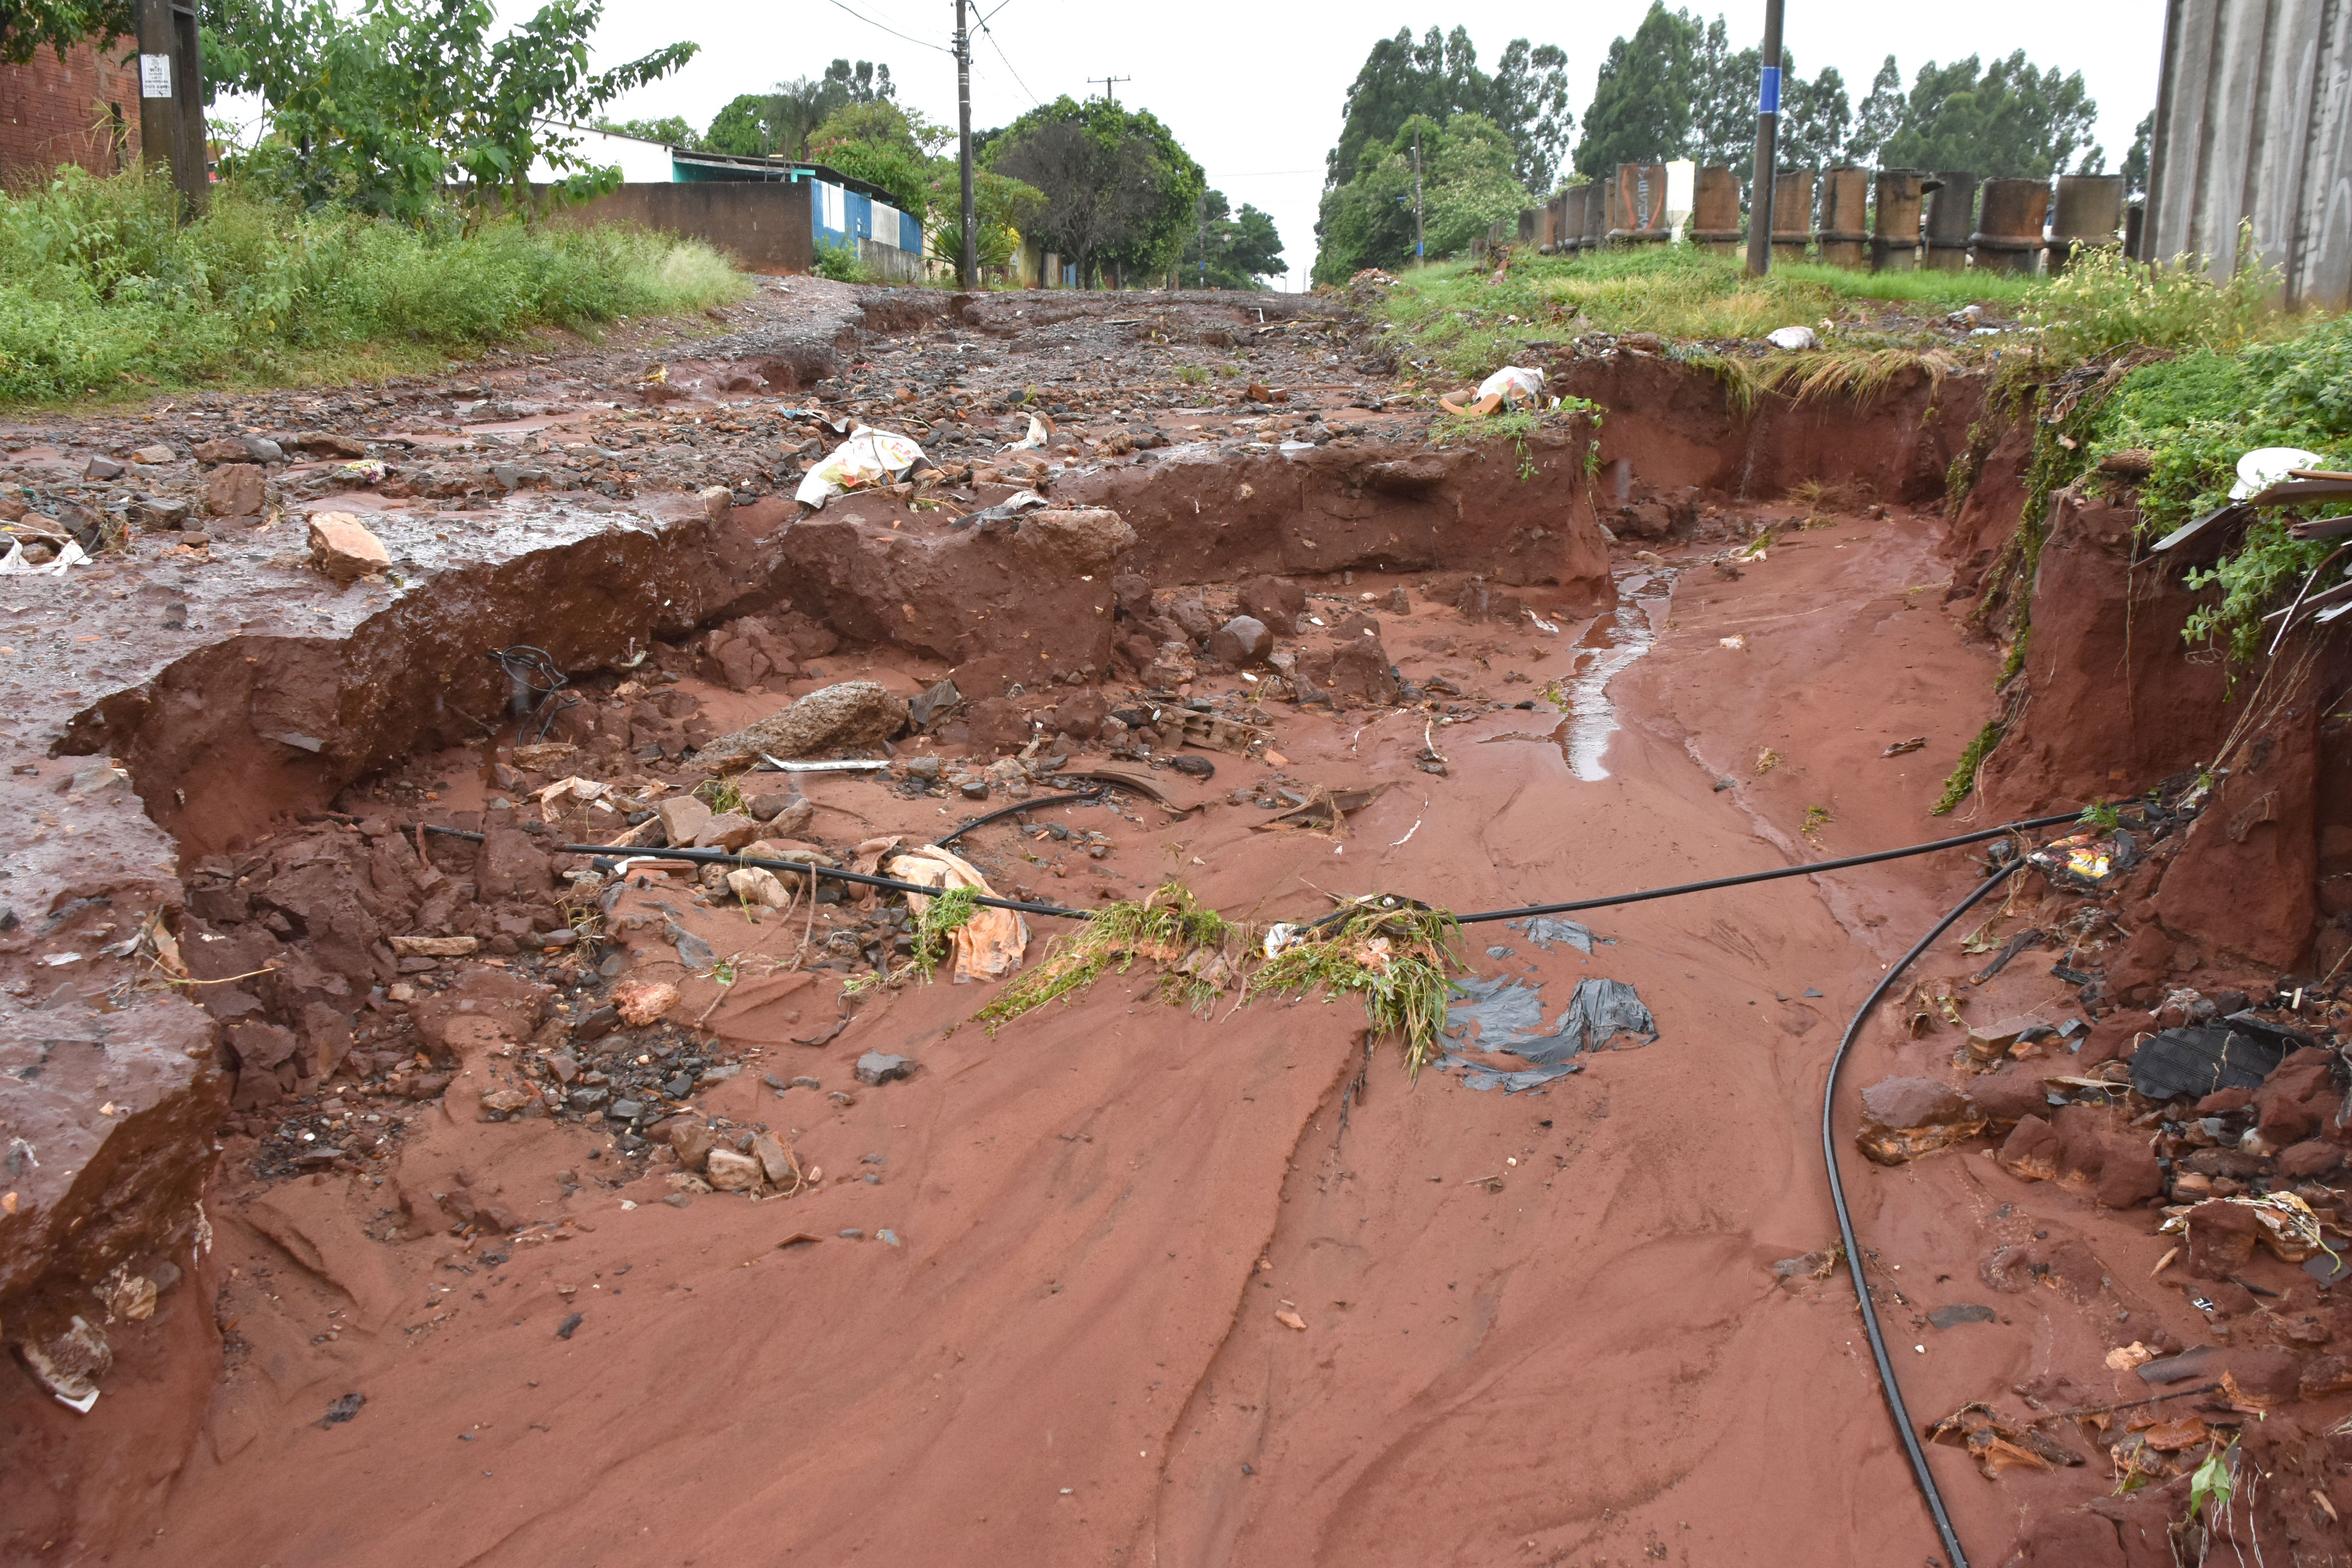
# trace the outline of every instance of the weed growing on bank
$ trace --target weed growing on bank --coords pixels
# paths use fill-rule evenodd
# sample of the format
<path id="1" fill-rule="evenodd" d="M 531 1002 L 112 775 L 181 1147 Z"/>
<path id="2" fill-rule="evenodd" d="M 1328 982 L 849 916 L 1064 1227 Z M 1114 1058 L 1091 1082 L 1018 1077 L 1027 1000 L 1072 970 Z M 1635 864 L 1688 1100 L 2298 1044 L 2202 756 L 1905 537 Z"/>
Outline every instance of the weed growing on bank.
<path id="1" fill-rule="evenodd" d="M 231 181 L 215 187 L 208 213 L 184 226 L 173 221 L 175 196 L 166 182 L 136 173 L 102 179 L 68 167 L 47 186 L 0 197 L 0 403 L 48 403 L 216 383 L 291 384 L 416 368 L 547 325 L 585 332 L 617 318 L 684 312 L 743 297 L 749 283 L 709 245 L 614 226 L 572 229 L 499 220 L 468 232 L 454 208 L 415 226 L 332 210 L 310 211 L 264 198 Z"/>

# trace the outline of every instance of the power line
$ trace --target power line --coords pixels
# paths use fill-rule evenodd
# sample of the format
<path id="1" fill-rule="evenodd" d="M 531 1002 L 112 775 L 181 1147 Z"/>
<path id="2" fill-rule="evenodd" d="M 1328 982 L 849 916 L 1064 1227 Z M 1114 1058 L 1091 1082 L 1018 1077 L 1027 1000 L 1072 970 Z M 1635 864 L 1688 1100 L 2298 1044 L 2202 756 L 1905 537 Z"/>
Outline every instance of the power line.
<path id="1" fill-rule="evenodd" d="M 1013 0 L 1000 0 L 999 4 L 983 17 L 979 18 L 978 25 L 984 27 L 987 22 L 1011 4 Z"/>
<path id="2" fill-rule="evenodd" d="M 1103 79 L 1087 79 L 1089 85 L 1098 81 L 1106 86 L 1106 97 L 1108 101 L 1116 104 L 1115 88 L 1117 84 L 1133 80 L 1131 77 L 1107 77 Z"/>
<path id="3" fill-rule="evenodd" d="M 1011 63 L 995 37 L 992 28 L 987 26 L 984 18 L 979 24 L 982 30 L 1005 67 L 1024 93 L 1031 98 L 1034 106 L 1043 108 L 1042 100 L 1029 88 Z M 1004 8 L 1000 4 L 999 10 Z"/>
<path id="4" fill-rule="evenodd" d="M 921 47 L 952 54 L 951 50 L 910 36 L 865 16 L 853 9 L 842 0 L 831 0 L 835 6 L 858 20 L 903 40 Z"/>

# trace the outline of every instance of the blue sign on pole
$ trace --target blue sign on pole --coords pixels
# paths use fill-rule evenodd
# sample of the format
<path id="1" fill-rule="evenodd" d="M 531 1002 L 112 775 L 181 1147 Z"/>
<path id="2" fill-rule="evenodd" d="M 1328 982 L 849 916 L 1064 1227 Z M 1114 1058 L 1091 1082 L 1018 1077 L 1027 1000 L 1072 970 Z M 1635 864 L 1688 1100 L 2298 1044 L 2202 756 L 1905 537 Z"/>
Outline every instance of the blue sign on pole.
<path id="1" fill-rule="evenodd" d="M 1761 72 L 1758 110 L 1760 114 L 1777 115 L 1780 109 L 1780 69 L 1777 67 L 1766 67 Z"/>

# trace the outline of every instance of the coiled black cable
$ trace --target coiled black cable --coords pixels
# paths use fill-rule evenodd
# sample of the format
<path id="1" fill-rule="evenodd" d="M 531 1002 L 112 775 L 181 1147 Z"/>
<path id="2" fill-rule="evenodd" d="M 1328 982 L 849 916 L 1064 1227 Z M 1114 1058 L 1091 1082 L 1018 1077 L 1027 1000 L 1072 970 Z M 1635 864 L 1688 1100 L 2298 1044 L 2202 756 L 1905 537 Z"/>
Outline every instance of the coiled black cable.
<path id="1" fill-rule="evenodd" d="M 1991 872 L 1944 916 L 1889 969 L 1853 1016 L 1831 1060 L 1822 1100 L 1822 1131 L 1823 1155 L 1841 1238 L 1885 1398 L 1952 1567 L 1968 1568 L 1968 1562 L 1906 1409 L 1864 1273 L 1862 1258 L 1840 1173 L 1833 1127 L 1836 1086 L 1845 1058 L 1866 1021 L 1895 983 L 1947 930 L 2025 863 L 2013 858 Z"/>

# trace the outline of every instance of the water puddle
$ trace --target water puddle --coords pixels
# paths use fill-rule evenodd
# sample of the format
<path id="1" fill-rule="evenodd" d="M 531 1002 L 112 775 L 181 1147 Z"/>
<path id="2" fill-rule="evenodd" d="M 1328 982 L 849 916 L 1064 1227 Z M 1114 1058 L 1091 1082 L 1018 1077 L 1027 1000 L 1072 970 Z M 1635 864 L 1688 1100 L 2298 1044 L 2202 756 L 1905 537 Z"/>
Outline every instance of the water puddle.
<path id="1" fill-rule="evenodd" d="M 1607 695 L 1608 685 L 1616 676 L 1652 649 L 1668 601 L 1665 596 L 1633 597 L 1652 585 L 1652 576 L 1639 573 L 1620 580 L 1621 598 L 1612 615 L 1598 617 L 1580 640 L 1574 668 L 1564 685 L 1569 712 L 1555 732 L 1572 773 L 1582 782 L 1601 782 L 1611 776 L 1602 763 L 1609 742 L 1619 727 L 1614 708 Z"/>

